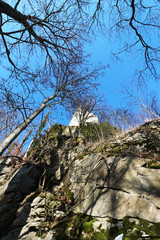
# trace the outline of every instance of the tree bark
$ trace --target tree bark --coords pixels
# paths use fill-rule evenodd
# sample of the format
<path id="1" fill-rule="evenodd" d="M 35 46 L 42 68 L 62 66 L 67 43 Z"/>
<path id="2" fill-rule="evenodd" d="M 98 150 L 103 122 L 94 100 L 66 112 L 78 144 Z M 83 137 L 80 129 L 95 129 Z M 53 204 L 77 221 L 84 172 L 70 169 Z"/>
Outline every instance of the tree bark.
<path id="1" fill-rule="evenodd" d="M 0 1 L 0 12 L 5 14 L 10 17 L 23 24 L 25 22 L 27 18 L 27 16 L 22 14 L 22 13 L 13 8 L 7 3 L 3 1 Z"/>
<path id="2" fill-rule="evenodd" d="M 26 129 L 29 124 L 46 108 L 48 102 L 55 98 L 58 94 L 59 91 L 56 91 L 54 95 L 50 96 L 50 97 L 45 99 L 41 104 L 39 108 L 36 110 L 27 118 L 17 127 L 13 130 L 13 132 L 9 134 L 10 135 L 6 137 L 0 144 L 0 157 L 9 146 L 23 130 Z"/>

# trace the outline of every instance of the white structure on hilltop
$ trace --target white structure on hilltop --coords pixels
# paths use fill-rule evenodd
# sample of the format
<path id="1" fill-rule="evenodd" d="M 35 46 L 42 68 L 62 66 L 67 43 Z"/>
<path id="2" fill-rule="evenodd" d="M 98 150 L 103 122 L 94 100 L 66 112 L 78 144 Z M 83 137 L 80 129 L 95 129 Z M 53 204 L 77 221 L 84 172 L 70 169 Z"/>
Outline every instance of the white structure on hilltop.
<path id="1" fill-rule="evenodd" d="M 87 111 L 81 110 L 83 109 L 78 108 L 75 112 L 69 124 L 69 126 L 81 126 L 79 125 L 83 122 L 84 123 L 97 123 L 99 122 L 98 119 L 97 115 L 94 115 L 94 114 Z"/>

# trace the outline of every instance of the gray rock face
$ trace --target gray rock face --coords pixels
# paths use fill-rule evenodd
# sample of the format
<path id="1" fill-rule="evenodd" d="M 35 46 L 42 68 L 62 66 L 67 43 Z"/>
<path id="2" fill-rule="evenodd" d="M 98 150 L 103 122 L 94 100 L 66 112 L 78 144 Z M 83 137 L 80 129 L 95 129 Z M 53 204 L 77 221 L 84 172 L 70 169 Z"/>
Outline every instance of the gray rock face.
<path id="1" fill-rule="evenodd" d="M 78 202 L 75 208 L 75 212 L 80 212 L 97 217 L 109 217 L 117 219 L 123 219 L 124 216 L 128 216 L 145 219 L 152 222 L 160 222 L 160 201 L 159 203 L 160 195 L 160 169 L 148 169 L 144 167 L 145 159 L 130 156 L 124 157 L 109 157 L 107 158 L 101 154 L 95 154 L 85 157 L 81 160 L 76 160 L 73 164 L 72 170 L 70 172 L 70 179 L 72 183 L 72 190 Z"/>
<path id="2" fill-rule="evenodd" d="M 41 169 L 35 165 L 33 164 L 25 164 L 18 170 L 6 184 L 2 190 L 1 198 L 0 203 L 0 236 L 4 233 L 6 228 L 10 225 L 15 217 L 16 217 L 17 211 L 19 207 L 19 203 L 29 194 L 37 188 L 38 181 L 41 174 Z M 26 218 L 25 214 L 27 214 L 30 209 L 26 205 L 26 210 L 23 216 L 18 220 L 19 222 L 17 226 L 17 227 L 21 226 L 26 223 L 25 222 Z"/>
<path id="3" fill-rule="evenodd" d="M 54 226 L 59 222 L 63 224 L 63 220 L 73 211 L 76 213 L 83 213 L 94 217 L 93 227 L 95 231 L 110 229 L 114 224 L 109 220 L 117 218 L 118 230 L 122 227 L 123 223 L 122 219 L 127 216 L 132 220 L 141 219 L 149 221 L 149 223 L 160 223 L 160 169 L 146 168 L 149 161 L 157 161 L 160 167 L 160 123 L 155 122 L 153 123 L 147 123 L 138 130 L 126 135 L 114 142 L 112 142 L 94 150 L 85 149 L 84 145 L 77 140 L 74 143 L 74 138 L 69 137 L 62 139 L 59 138 L 59 143 L 48 151 L 49 142 L 45 144 L 46 148 L 41 156 L 41 160 L 45 160 L 43 163 L 46 168 L 42 175 L 42 169 L 35 164 L 25 164 L 11 174 L 13 169 L 13 159 L 9 158 L 0 161 L 0 240 L 6 240 L 29 239 L 37 240 L 46 239 L 44 240 L 56 239 Z M 38 183 L 41 176 L 42 183 L 42 188 L 38 188 Z M 36 161 L 38 161 L 39 149 L 36 149 Z M 72 232 L 72 227 L 67 231 Z M 74 206 L 71 205 L 74 201 Z"/>
<path id="4" fill-rule="evenodd" d="M 10 181 L 9 180 L 8 186 L 4 194 L 9 196 L 12 195 L 12 199 L 16 198 L 17 196 L 17 194 L 23 196 L 25 196 L 34 190 L 41 173 L 40 169 L 35 165 L 33 164 L 25 164 L 16 172 Z"/>

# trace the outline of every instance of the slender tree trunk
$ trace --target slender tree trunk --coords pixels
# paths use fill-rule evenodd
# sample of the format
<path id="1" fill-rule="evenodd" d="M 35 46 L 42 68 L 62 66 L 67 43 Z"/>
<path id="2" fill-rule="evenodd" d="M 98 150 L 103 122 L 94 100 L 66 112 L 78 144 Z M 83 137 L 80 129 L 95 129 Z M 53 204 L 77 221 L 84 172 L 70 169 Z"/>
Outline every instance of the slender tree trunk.
<path id="1" fill-rule="evenodd" d="M 55 94 L 46 99 L 41 103 L 40 107 L 36 110 L 27 118 L 17 127 L 13 130 L 14 131 L 10 133 L 9 136 L 6 137 L 0 144 L 0 154 L 1 156 L 4 152 L 9 146 L 23 130 L 26 129 L 29 124 L 46 108 L 48 102 L 55 98 L 58 95 L 59 91 L 56 91 Z"/>

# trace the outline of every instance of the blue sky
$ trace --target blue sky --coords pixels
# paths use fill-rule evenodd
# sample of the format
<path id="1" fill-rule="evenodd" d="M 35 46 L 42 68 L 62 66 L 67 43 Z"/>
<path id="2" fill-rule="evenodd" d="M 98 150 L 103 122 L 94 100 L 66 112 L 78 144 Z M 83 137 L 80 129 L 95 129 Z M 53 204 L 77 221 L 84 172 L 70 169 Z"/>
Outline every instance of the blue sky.
<path id="1" fill-rule="evenodd" d="M 138 70 L 141 63 L 144 60 L 142 55 L 140 56 L 138 52 L 133 53 L 129 54 L 125 53 L 119 55 L 120 61 L 116 62 L 112 62 L 112 56 L 111 52 L 118 52 L 118 45 L 115 39 L 107 40 L 107 37 L 101 36 L 94 41 L 92 45 L 88 45 L 86 49 L 92 54 L 92 60 L 96 63 L 100 62 L 105 65 L 110 65 L 106 68 L 104 76 L 100 78 L 101 85 L 100 89 L 104 94 L 109 103 L 114 107 L 119 107 L 123 106 L 128 103 L 126 101 L 127 94 L 122 93 L 123 87 L 129 85 L 131 90 L 135 88 L 135 96 L 140 96 L 142 91 L 149 95 L 150 93 L 155 92 L 159 95 L 160 93 L 160 86 L 159 82 L 151 78 L 146 80 L 146 85 L 142 84 L 142 89 L 136 87 L 137 85 L 137 80 L 134 74 L 136 70 Z"/>
<path id="2" fill-rule="evenodd" d="M 86 44 L 85 48 L 87 53 L 92 54 L 91 61 L 96 64 L 100 62 L 105 65 L 110 67 L 106 68 L 104 76 L 99 79 L 101 85 L 100 90 L 104 95 L 109 105 L 110 105 L 116 108 L 128 106 L 128 103 L 126 99 L 126 95 L 122 94 L 122 86 L 129 85 L 132 90 L 132 84 L 135 89 L 136 79 L 134 79 L 133 75 L 140 65 L 141 61 L 139 53 L 135 51 L 133 54 L 124 53 L 119 56 L 122 61 L 116 62 L 112 62 L 111 59 L 112 57 L 111 52 L 117 52 L 120 41 L 124 41 L 123 37 L 120 39 L 113 37 L 108 39 L 107 31 L 103 36 L 98 33 L 96 34 L 100 36 L 94 39 L 92 44 Z M 148 95 L 150 91 L 154 91 L 156 89 L 158 95 L 160 91 L 159 83 L 154 81 L 150 79 L 150 81 L 147 81 L 147 85 L 148 89 L 146 89 L 146 86 L 143 86 L 143 91 L 144 89 Z M 68 124 L 70 119 L 61 116 L 57 118 L 53 115 L 54 122 L 58 122 L 64 124 Z M 1 76 L 5 76 L 5 72 L 1 72 Z M 135 95 L 136 95 L 138 91 L 136 88 Z"/>
<path id="3" fill-rule="evenodd" d="M 158 96 L 160 93 L 160 83 L 152 79 L 146 79 L 146 83 L 144 86 L 142 83 L 142 90 L 137 85 L 137 80 L 134 76 L 135 71 L 139 68 L 141 62 L 143 62 L 143 56 L 140 56 L 138 52 L 128 54 L 126 53 L 119 55 L 120 61 L 114 62 L 111 60 L 113 56 L 111 52 L 118 52 L 118 46 L 117 39 L 108 40 L 106 36 L 99 36 L 91 44 L 87 44 L 85 49 L 87 53 L 91 54 L 91 61 L 96 64 L 101 63 L 104 65 L 109 66 L 105 70 L 104 76 L 100 77 L 99 82 L 100 80 L 100 92 L 102 92 L 108 103 L 110 105 L 114 108 L 118 108 L 123 107 L 129 108 L 130 103 L 129 102 L 128 95 L 123 92 L 125 86 L 129 86 L 130 90 L 134 89 L 134 95 L 143 98 L 144 96 L 149 95 L 154 92 L 156 92 Z M 70 119 L 61 119 L 63 118 L 57 120 L 68 125 Z M 136 106 L 133 106 L 132 108 L 134 112 L 138 111 Z"/>

